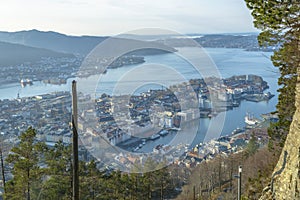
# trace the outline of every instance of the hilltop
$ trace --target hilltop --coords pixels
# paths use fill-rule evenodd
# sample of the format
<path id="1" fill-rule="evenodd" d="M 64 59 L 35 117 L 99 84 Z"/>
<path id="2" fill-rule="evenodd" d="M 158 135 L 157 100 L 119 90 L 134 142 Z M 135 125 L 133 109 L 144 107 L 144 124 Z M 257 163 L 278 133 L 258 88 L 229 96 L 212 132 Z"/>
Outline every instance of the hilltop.
<path id="1" fill-rule="evenodd" d="M 72 36 L 66 35 L 56 32 L 51 31 L 45 32 L 33 29 L 35 30 L 24 31 L 12 32 L 0 32 L 0 41 L 24 45 L 33 47 L 49 49 L 50 50 L 61 52 L 77 54 L 86 54 L 92 50 L 95 46 L 109 37 L 82 36 Z"/>
<path id="2" fill-rule="evenodd" d="M 40 48 L 31 47 L 18 44 L 14 44 L 5 42 L 0 42 L 0 57 L 1 63 L 0 61 L 0 66 L 10 66 L 22 64 L 26 62 L 35 62 L 47 57 L 56 58 L 68 57 L 70 58 L 75 57 L 71 54 L 67 53 L 56 52 L 51 50 Z"/>
<path id="3" fill-rule="evenodd" d="M 110 37 L 104 36 L 72 36 L 63 34 L 56 32 L 50 31 L 46 32 L 37 30 L 33 29 L 35 30 L 12 32 L 0 32 L 0 41 L 5 42 L 24 45 L 33 47 L 40 48 L 48 49 L 54 51 L 75 54 L 79 54 L 84 56 L 94 49 L 97 45 Z M 171 47 L 156 42 L 122 38 L 118 37 L 118 40 L 124 43 L 128 41 L 130 42 L 139 43 L 138 46 L 149 46 L 150 43 L 155 49 L 166 49 L 170 52 L 177 51 Z M 153 48 L 151 51 L 147 50 L 147 51 L 143 50 L 139 51 L 139 55 L 145 55 L 161 53 L 166 53 L 161 51 L 153 51 Z"/>

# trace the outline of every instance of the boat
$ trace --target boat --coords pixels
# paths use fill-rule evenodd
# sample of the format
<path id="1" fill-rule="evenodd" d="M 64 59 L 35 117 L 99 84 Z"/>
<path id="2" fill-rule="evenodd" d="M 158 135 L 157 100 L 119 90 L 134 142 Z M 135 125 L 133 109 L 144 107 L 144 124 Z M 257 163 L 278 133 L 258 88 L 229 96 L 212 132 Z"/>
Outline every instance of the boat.
<path id="1" fill-rule="evenodd" d="M 155 134 L 150 137 L 151 140 L 155 140 L 159 138 L 161 136 L 159 134 Z"/>
<path id="2" fill-rule="evenodd" d="M 232 135 L 240 133 L 244 131 L 244 130 L 238 127 L 232 131 Z"/>
<path id="3" fill-rule="evenodd" d="M 169 129 L 175 131 L 180 131 L 181 129 L 182 128 L 173 127 Z"/>
<path id="4" fill-rule="evenodd" d="M 234 101 L 232 104 L 233 107 L 239 107 L 240 103 L 238 101 Z"/>
<path id="5" fill-rule="evenodd" d="M 254 119 L 254 117 L 247 113 L 245 117 L 245 123 L 249 125 L 253 125 L 257 124 L 257 121 L 258 120 Z"/>
<path id="6" fill-rule="evenodd" d="M 160 136 L 164 136 L 168 134 L 169 132 L 167 130 L 163 130 L 159 132 L 159 134 Z"/>
<path id="7" fill-rule="evenodd" d="M 245 129 L 251 129 L 255 128 L 255 125 L 247 125 L 246 124 Z"/>
<path id="8" fill-rule="evenodd" d="M 218 113 L 217 111 L 214 111 L 209 114 L 208 115 L 209 118 L 215 117 L 219 114 Z"/>

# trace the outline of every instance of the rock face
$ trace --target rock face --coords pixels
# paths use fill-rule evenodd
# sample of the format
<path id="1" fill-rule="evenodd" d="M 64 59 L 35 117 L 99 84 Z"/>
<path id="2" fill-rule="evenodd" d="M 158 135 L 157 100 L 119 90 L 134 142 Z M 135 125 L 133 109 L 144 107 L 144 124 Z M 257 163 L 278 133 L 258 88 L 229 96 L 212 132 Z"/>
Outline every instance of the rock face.
<path id="1" fill-rule="evenodd" d="M 272 177 L 271 183 L 268 187 L 263 190 L 263 196 L 259 199 L 264 200 L 274 199 L 279 200 L 300 200 L 300 74 L 298 69 L 298 79 L 296 89 L 296 101 L 295 103 L 296 107 L 296 111 L 294 115 L 293 120 L 291 124 L 289 133 L 285 142 L 285 145 L 283 149 L 279 160 L 274 170 Z"/>

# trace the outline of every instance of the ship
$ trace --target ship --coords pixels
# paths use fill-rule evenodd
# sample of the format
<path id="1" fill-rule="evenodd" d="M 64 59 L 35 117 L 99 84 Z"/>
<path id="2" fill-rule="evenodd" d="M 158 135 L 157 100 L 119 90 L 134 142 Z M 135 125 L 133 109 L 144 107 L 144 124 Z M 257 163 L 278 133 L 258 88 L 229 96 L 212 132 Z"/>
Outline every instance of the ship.
<path id="1" fill-rule="evenodd" d="M 254 117 L 247 113 L 245 117 L 245 123 L 249 125 L 253 125 L 257 124 L 257 121 Z"/>
<path id="2" fill-rule="evenodd" d="M 30 85 L 34 84 L 33 83 L 31 79 L 21 79 L 20 82 L 22 86 Z"/>

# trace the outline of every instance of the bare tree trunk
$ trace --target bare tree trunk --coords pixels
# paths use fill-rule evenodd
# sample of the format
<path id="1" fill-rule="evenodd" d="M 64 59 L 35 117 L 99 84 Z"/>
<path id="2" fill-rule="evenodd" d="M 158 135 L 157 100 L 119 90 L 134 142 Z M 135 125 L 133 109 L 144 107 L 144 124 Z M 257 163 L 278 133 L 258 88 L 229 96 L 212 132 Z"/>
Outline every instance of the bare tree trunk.
<path id="1" fill-rule="evenodd" d="M 27 169 L 27 179 L 28 177 L 27 184 L 27 200 L 30 200 L 30 169 Z"/>
<path id="2" fill-rule="evenodd" d="M 73 80 L 72 85 L 72 117 L 73 137 L 73 142 L 72 146 L 73 152 L 73 200 L 79 200 L 79 169 L 78 150 L 78 121 L 77 102 L 77 97 L 76 82 L 77 81 Z"/>
<path id="3" fill-rule="evenodd" d="M 222 177 L 221 178 L 222 173 L 221 170 L 222 172 L 222 167 L 221 162 L 222 164 L 221 160 L 222 161 L 220 156 L 219 161 L 218 165 L 219 163 L 218 170 L 218 177 L 219 181 L 218 179 L 219 190 L 221 191 L 221 187 Z"/>
<path id="4" fill-rule="evenodd" d="M 193 200 L 196 200 L 196 196 L 195 185 L 193 187 Z"/>
<path id="5" fill-rule="evenodd" d="M 4 164 L 2 150 L 2 148 L 0 148 L 0 152 L 1 166 L 2 179 L 3 183 L 4 192 L 5 194 L 5 189 L 6 181 L 5 177 Z"/>
<path id="6" fill-rule="evenodd" d="M 161 186 L 161 200 L 163 200 L 163 188 L 164 184 L 163 186 L 163 181 L 162 179 Z"/>

